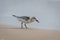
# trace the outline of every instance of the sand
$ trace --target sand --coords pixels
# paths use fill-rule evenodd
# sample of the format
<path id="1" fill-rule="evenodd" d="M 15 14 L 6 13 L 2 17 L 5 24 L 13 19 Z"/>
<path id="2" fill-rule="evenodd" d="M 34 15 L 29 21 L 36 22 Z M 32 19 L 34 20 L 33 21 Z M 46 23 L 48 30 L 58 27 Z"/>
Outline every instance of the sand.
<path id="1" fill-rule="evenodd" d="M 4 25 L 0 24 L 0 40 L 60 40 L 60 29 L 59 31 L 57 30 L 49 30 L 37 29 L 26 29 L 14 28 L 14 26 L 6 25 Z"/>

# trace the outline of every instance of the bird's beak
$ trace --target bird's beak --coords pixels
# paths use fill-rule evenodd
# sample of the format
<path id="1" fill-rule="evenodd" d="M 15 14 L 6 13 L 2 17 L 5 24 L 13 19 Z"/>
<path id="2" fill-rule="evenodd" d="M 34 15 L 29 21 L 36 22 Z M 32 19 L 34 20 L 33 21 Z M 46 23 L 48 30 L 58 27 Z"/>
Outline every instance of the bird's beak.
<path id="1" fill-rule="evenodd" d="M 39 23 L 39 21 L 37 20 L 35 21 Z"/>

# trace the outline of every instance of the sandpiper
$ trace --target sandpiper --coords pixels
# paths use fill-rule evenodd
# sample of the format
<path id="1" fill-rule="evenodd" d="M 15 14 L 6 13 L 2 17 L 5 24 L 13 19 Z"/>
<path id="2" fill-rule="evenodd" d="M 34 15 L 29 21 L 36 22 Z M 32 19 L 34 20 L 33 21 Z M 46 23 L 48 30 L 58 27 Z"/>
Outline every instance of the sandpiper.
<path id="1" fill-rule="evenodd" d="M 26 27 L 27 30 L 27 28 L 26 24 L 28 23 L 31 23 L 35 21 L 39 23 L 39 21 L 34 17 L 25 16 L 21 16 L 11 15 L 17 18 L 19 22 L 20 20 L 21 24 L 21 29 L 23 29 L 23 24 L 24 22 L 24 26 Z"/>

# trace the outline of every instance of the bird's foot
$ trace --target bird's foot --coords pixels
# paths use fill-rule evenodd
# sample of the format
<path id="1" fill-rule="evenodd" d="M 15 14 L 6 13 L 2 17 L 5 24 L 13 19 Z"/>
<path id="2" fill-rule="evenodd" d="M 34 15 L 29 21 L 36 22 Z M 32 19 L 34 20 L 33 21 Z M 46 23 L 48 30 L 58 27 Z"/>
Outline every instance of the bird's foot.
<path id="1" fill-rule="evenodd" d="M 27 26 L 26 29 L 29 29 Z"/>

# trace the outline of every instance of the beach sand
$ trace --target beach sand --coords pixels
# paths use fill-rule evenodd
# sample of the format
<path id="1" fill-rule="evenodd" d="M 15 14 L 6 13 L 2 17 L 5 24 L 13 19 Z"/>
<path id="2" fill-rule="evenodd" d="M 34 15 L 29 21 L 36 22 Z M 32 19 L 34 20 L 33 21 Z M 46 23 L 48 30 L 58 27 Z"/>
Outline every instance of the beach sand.
<path id="1" fill-rule="evenodd" d="M 10 25 L 12 26 L 8 25 L 0 24 L 0 40 L 60 40 L 60 30 L 50 30 L 38 29 L 32 29 L 34 28 L 30 29 L 26 29 L 14 28 L 14 26 Z"/>

